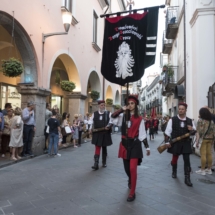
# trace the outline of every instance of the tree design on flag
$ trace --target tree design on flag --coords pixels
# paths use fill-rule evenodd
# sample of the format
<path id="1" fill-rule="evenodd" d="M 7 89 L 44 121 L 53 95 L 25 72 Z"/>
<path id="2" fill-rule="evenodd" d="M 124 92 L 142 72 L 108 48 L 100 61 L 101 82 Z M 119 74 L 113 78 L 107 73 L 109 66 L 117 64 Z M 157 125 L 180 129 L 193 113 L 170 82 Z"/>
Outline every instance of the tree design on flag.
<path id="1" fill-rule="evenodd" d="M 126 42 L 123 42 L 119 47 L 119 49 L 117 53 L 117 57 L 118 56 L 115 62 L 115 66 L 117 70 L 116 73 L 116 77 L 124 79 L 129 76 L 133 76 L 132 67 L 134 66 L 135 62 L 132 55 L 131 54 L 131 50 L 129 46 Z"/>

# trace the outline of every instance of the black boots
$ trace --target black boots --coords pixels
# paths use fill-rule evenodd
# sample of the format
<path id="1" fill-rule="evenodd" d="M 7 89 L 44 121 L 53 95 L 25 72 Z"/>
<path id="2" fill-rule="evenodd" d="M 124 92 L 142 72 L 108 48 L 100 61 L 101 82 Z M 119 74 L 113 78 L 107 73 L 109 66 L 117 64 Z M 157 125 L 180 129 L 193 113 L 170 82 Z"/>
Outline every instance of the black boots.
<path id="1" fill-rule="evenodd" d="M 134 201 L 136 197 L 134 193 L 133 195 L 129 195 L 127 199 L 128 202 L 130 202 Z"/>
<path id="2" fill-rule="evenodd" d="M 172 168 L 172 178 L 177 178 L 177 164 L 172 164 L 171 162 Z"/>
<path id="3" fill-rule="evenodd" d="M 99 164 L 98 166 L 99 162 L 99 155 L 94 155 L 94 159 L 95 163 L 94 161 L 94 166 L 92 166 L 92 169 L 97 170 L 99 169 Z"/>
<path id="4" fill-rule="evenodd" d="M 106 154 L 102 154 L 102 165 L 103 167 L 107 167 L 106 162 L 107 155 Z"/>
<path id="5" fill-rule="evenodd" d="M 193 184 L 191 183 L 190 178 L 191 167 L 184 167 L 185 177 L 185 184 L 188 186 L 192 187 Z"/>
<path id="6" fill-rule="evenodd" d="M 106 153 L 102 151 L 102 165 L 103 167 L 107 167 L 106 162 L 107 157 L 107 153 Z"/>
<path id="7" fill-rule="evenodd" d="M 107 153 L 107 147 L 102 147 L 102 165 L 103 167 L 107 167 L 106 163 Z"/>

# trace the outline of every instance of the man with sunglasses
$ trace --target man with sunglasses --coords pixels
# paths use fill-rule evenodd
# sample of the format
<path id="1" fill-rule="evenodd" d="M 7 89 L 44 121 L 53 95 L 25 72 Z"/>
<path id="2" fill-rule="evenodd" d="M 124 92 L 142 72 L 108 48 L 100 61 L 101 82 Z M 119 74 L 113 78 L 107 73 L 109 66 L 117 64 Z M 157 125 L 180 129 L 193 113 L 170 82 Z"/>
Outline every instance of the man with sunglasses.
<path id="1" fill-rule="evenodd" d="M 103 167 L 106 167 L 107 150 L 107 146 L 113 145 L 112 144 L 111 132 L 111 128 L 112 124 L 110 122 L 111 117 L 111 113 L 105 109 L 105 101 L 103 100 L 99 100 L 98 103 L 99 108 L 98 111 L 94 112 L 92 116 L 89 121 L 90 126 L 89 133 L 92 133 L 92 126 L 94 126 L 94 130 L 95 129 L 99 130 L 97 132 L 93 132 L 92 137 L 92 144 L 95 144 L 94 164 L 91 169 L 98 170 L 99 168 L 99 162 L 101 147 L 102 149 L 102 163 Z"/>
<path id="2" fill-rule="evenodd" d="M 127 106 L 125 106 L 120 110 L 112 114 L 112 119 L 113 117 L 112 123 L 122 127 L 122 139 L 119 150 L 118 157 L 123 159 L 124 167 L 126 173 L 128 177 L 128 186 L 130 190 L 129 197 L 128 195 L 127 201 L 130 202 L 134 201 L 136 197 L 135 193 L 137 178 L 137 166 L 142 162 L 143 154 L 141 141 L 144 144 L 147 151 L 147 156 L 151 155 L 150 154 L 150 150 L 148 144 L 147 137 L 145 129 L 145 124 L 143 119 L 138 113 L 138 106 L 139 104 L 138 95 L 130 95 L 128 98 L 128 102 L 126 101 Z M 126 114 L 122 113 L 126 111 Z"/>

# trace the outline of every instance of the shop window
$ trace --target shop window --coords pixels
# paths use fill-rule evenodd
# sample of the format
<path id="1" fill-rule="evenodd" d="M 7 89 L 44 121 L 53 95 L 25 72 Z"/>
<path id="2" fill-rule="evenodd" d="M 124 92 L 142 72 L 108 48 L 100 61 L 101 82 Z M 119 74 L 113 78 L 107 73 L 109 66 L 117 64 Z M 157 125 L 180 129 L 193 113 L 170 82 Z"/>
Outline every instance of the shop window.
<path id="1" fill-rule="evenodd" d="M 52 93 L 51 100 L 51 107 L 53 108 L 57 108 L 55 107 L 59 108 L 59 112 L 61 113 L 62 109 L 62 97 L 61 96 L 53 95 Z"/>
<path id="2" fill-rule="evenodd" d="M 3 84 L 4 83 L 0 84 L 1 86 L 0 103 L 1 110 L 2 109 L 4 109 L 5 103 L 10 103 L 12 104 L 12 108 L 15 109 L 17 107 L 21 107 L 21 94 L 19 94 L 15 86 Z"/>

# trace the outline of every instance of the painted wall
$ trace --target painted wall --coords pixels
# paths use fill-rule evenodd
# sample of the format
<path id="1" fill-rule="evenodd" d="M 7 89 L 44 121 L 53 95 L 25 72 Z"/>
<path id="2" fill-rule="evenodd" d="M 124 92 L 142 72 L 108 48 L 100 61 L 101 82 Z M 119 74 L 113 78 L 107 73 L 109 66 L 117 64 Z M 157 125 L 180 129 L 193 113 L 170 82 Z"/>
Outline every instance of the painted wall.
<path id="1" fill-rule="evenodd" d="M 76 68 L 73 68 L 71 63 L 66 63 L 71 66 L 71 67 L 65 69 L 69 70 L 69 76 L 80 81 L 77 81 L 77 87 L 74 91 L 81 91 L 82 94 L 86 95 L 88 78 L 90 73 L 90 68 L 94 68 L 97 73 L 102 84 L 102 77 L 100 71 L 102 52 L 98 52 L 92 47 L 93 35 L 93 11 L 95 11 L 98 16 L 104 12 L 97 0 L 86 1 L 75 0 L 73 7 L 73 14 L 79 23 L 75 26 L 71 25 L 68 35 L 53 36 L 46 39 L 44 46 L 44 68 L 42 68 L 42 34 L 45 34 L 55 32 L 64 32 L 64 29 L 62 21 L 61 6 L 61 1 L 40 0 L 24 1 L 26 0 L 13 1 L 13 5 L 9 0 L 1 0 L 1 10 L 11 14 L 14 10 L 15 18 L 24 28 L 30 37 L 35 50 L 38 61 L 38 72 L 39 76 L 38 85 L 43 88 L 50 88 L 50 79 L 54 63 L 59 55 L 66 55 L 73 61 Z M 98 20 L 98 46 L 102 48 L 104 20 L 100 18 Z M 107 82 L 105 85 L 105 92 L 109 84 L 111 87 L 115 95 L 117 88 L 120 92 L 120 87 Z M 119 6 L 115 0 L 111 11 L 119 11 Z M 25 4 L 25 8 L 21 6 Z M 63 59 L 66 61 L 69 59 Z M 77 71 L 76 73 L 72 71 Z"/>

